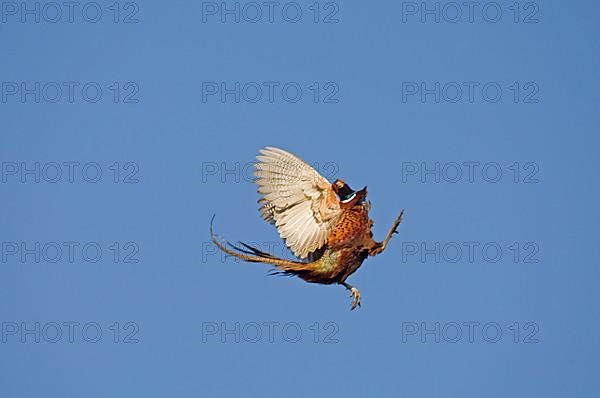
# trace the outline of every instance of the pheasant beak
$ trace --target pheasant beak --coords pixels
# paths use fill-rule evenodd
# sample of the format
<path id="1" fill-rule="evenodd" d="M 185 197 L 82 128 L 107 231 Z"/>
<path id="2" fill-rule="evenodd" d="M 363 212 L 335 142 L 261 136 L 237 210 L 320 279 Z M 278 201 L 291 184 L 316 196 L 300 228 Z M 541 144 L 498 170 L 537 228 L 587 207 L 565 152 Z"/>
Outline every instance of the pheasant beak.
<path id="1" fill-rule="evenodd" d="M 365 200 L 367 196 L 368 190 L 367 191 L 367 186 L 366 186 L 360 190 L 356 193 L 359 199 L 357 200 L 361 201 Z"/>

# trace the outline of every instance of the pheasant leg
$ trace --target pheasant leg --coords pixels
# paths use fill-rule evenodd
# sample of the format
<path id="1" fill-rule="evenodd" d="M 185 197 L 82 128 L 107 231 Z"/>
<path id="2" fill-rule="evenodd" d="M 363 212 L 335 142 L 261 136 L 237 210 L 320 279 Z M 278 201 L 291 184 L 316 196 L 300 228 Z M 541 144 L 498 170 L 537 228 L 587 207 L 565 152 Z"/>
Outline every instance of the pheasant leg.
<path id="1" fill-rule="evenodd" d="M 360 292 L 356 288 L 352 286 L 347 283 L 343 282 L 344 283 L 341 283 L 346 289 L 350 291 L 350 296 L 352 297 L 351 310 L 353 310 L 361 306 L 360 300 L 361 298 Z"/>
<path id="2" fill-rule="evenodd" d="M 403 214 L 404 210 L 402 210 L 390 228 L 384 240 L 377 246 L 369 251 L 369 255 L 374 256 L 384 251 L 393 234 L 398 233 L 397 229 L 402 221 Z"/>

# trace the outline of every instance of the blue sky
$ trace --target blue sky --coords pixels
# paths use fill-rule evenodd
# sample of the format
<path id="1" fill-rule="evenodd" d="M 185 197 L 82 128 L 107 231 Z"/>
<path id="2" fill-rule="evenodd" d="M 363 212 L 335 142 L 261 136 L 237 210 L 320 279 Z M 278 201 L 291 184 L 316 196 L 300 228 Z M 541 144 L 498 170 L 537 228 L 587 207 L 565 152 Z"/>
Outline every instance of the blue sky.
<path id="1" fill-rule="evenodd" d="M 0 18 L 1 213 L 0 316 L 0 390 L 3 397 L 76 395 L 211 396 L 255 395 L 436 396 L 593 396 L 600 386 L 595 373 L 600 320 L 597 308 L 598 204 L 599 50 L 596 2 L 481 2 L 472 9 L 447 2 L 303 2 L 247 3 L 79 2 L 73 9 L 53 3 L 3 2 Z M 364 296 L 361 310 L 349 312 L 350 299 L 343 287 L 306 284 L 299 279 L 269 276 L 267 265 L 239 263 L 217 254 L 209 243 L 208 224 L 215 213 L 215 231 L 233 241 L 244 240 L 287 256 L 274 228 L 259 219 L 256 189 L 248 177 L 258 148 L 275 145 L 299 155 L 331 180 L 342 177 L 355 189 L 368 184 L 376 239 L 381 239 L 401 208 L 406 218 L 385 253 L 367 261 L 349 280 Z"/>

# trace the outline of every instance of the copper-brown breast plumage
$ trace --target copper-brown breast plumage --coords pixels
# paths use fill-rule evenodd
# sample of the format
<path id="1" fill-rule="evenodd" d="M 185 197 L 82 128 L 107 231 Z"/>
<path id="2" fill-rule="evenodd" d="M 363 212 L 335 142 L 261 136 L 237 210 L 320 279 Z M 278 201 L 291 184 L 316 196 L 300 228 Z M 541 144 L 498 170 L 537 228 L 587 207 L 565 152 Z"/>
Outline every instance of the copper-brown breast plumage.
<path id="1" fill-rule="evenodd" d="M 368 215 L 365 207 L 361 204 L 344 210 L 340 218 L 328 236 L 328 247 L 334 250 L 362 244 L 365 238 L 370 235 L 370 229 Z"/>

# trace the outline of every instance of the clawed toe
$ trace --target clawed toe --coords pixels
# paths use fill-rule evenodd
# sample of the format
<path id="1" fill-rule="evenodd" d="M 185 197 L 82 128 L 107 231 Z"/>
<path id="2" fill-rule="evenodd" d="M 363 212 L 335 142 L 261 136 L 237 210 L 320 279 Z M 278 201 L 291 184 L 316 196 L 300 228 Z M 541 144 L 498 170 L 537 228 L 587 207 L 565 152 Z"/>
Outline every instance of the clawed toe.
<path id="1" fill-rule="evenodd" d="M 361 306 L 360 300 L 361 298 L 360 292 L 356 288 L 352 287 L 350 290 L 350 294 L 352 298 L 351 309 L 352 310 L 356 309 L 356 308 Z"/>

